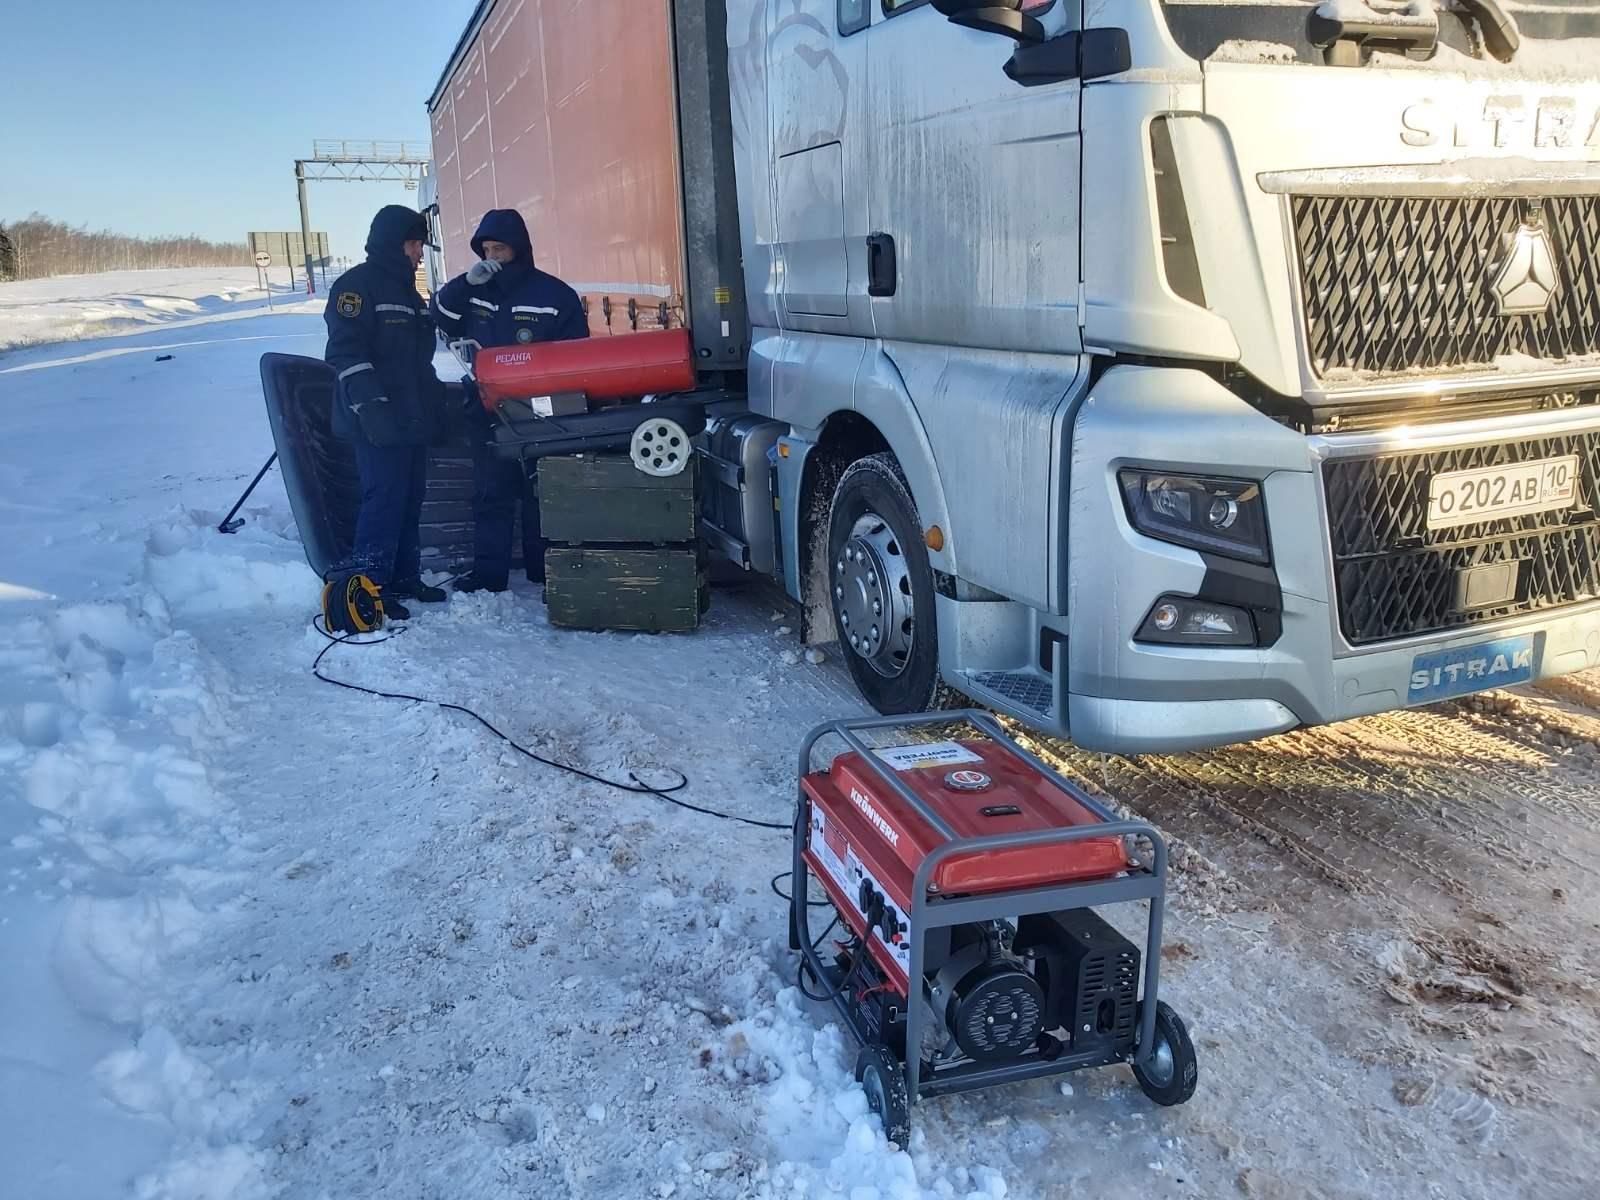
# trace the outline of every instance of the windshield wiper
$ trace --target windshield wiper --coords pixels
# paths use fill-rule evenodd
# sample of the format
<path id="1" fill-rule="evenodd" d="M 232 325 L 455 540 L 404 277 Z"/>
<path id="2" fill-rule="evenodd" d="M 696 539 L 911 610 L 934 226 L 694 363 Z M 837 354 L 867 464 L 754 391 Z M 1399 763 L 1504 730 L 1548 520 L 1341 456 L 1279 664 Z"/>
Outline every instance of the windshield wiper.
<path id="1" fill-rule="evenodd" d="M 1364 0 L 1325 0 L 1310 16 L 1308 27 L 1309 41 L 1324 51 L 1328 64 L 1334 66 L 1361 66 L 1375 49 L 1401 52 L 1420 60 L 1433 56 L 1439 37 L 1438 13 L 1431 5 L 1408 4 L 1404 7 L 1375 7 Z"/>
<path id="2" fill-rule="evenodd" d="M 1439 12 L 1433 4 L 1408 3 L 1405 7 L 1373 4 L 1366 0 L 1326 0 L 1312 12 L 1308 28 L 1309 41 L 1323 50 L 1330 66 L 1360 66 L 1376 49 L 1397 52 L 1422 60 L 1431 58 L 1440 39 Z M 1520 47 L 1520 31 L 1514 18 L 1503 8 L 1501 0 L 1455 0 L 1458 6 L 1477 21 L 1485 50 L 1500 62 L 1510 62 Z"/>
<path id="3" fill-rule="evenodd" d="M 1477 18 L 1483 37 L 1485 48 L 1500 62 L 1510 62 L 1520 47 L 1520 32 L 1515 20 L 1502 6 L 1499 0 L 1457 0 L 1458 4 Z"/>

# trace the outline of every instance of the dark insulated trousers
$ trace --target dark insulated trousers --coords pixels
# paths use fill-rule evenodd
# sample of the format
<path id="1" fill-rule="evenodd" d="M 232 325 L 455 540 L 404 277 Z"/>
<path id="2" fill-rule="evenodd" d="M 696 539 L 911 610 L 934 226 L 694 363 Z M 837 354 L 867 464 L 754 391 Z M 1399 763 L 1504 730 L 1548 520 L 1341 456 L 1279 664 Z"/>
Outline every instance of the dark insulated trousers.
<path id="1" fill-rule="evenodd" d="M 513 536 L 518 502 L 522 501 L 522 545 L 525 569 L 531 582 L 543 582 L 545 543 L 539 532 L 539 509 L 537 497 L 521 463 L 500 458 L 492 452 L 489 441 L 491 426 L 484 422 L 481 433 L 473 436 L 474 458 L 474 573 L 484 582 L 497 586 L 507 583 L 511 569 Z"/>
<path id="2" fill-rule="evenodd" d="M 354 445 L 361 486 L 361 499 L 350 566 L 368 575 L 377 585 L 417 579 L 420 573 L 419 522 L 426 484 L 427 448 L 422 446 L 377 447 L 358 440 Z"/>

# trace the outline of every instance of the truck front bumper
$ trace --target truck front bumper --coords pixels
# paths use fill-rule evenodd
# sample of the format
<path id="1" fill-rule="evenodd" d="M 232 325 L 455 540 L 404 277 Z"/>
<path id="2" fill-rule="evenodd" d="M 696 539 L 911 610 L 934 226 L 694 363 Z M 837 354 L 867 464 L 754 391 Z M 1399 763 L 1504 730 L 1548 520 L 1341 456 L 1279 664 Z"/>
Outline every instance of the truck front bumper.
<path id="1" fill-rule="evenodd" d="M 1056 660 L 1058 711 L 1073 741 L 1087 748 L 1129 753 L 1182 751 L 1248 740 L 1305 725 L 1328 723 L 1600 665 L 1600 604 L 1576 605 L 1463 630 L 1356 648 L 1343 638 L 1335 610 L 1327 517 L 1318 481 L 1319 455 L 1313 440 L 1260 414 L 1199 371 L 1126 367 L 1107 372 L 1080 408 L 1072 441 L 1067 595 L 1069 628 L 1066 653 Z M 1157 645 L 1134 640 L 1148 613 L 1163 595 L 1217 598 L 1218 559 L 1148 537 L 1131 527 L 1117 484 L 1117 470 L 1130 466 L 1263 481 L 1282 629 L 1270 644 L 1247 648 Z"/>
<path id="2" fill-rule="evenodd" d="M 1329 687 L 1311 695 L 1297 682 L 1317 675 L 1307 663 L 1269 667 L 1256 679 L 1214 689 L 1241 693 L 1231 698 L 1166 699 L 1161 694 L 1180 690 L 1204 650 L 1168 655 L 1161 667 L 1171 675 L 1165 682 L 1147 679 L 1131 687 L 1107 680 L 1100 695 L 1068 690 L 1068 730 L 1073 741 L 1086 748 L 1128 753 L 1171 753 L 1251 740 L 1307 725 L 1326 724 L 1408 706 L 1416 661 L 1454 650 L 1466 651 L 1529 636 L 1540 649 L 1531 678 L 1548 678 L 1600 665 L 1600 610 L 1591 605 L 1557 615 L 1505 625 L 1467 635 L 1376 651 L 1334 661 L 1327 673 Z M 1140 654 L 1150 647 L 1134 647 L 1129 654 Z"/>

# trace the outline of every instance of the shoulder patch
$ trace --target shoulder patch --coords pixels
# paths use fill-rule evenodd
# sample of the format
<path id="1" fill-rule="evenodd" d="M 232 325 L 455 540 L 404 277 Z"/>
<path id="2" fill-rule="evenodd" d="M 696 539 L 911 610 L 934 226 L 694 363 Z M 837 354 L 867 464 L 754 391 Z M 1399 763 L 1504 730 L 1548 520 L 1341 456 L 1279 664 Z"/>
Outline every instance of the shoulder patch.
<path id="1" fill-rule="evenodd" d="M 363 298 L 358 292 L 341 292 L 336 299 L 336 309 L 342 317 L 353 318 L 360 316 L 363 305 Z"/>

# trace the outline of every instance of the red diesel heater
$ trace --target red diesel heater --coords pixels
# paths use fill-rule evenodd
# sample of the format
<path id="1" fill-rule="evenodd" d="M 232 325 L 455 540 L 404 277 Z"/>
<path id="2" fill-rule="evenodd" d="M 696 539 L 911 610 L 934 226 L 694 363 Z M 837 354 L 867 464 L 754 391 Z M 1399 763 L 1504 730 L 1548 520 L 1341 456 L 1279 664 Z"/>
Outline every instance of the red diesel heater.
<path id="1" fill-rule="evenodd" d="M 685 328 L 478 350 L 472 368 L 483 406 L 493 414 L 507 400 L 526 400 L 532 397 L 580 393 L 595 401 L 694 391 L 697 382 L 691 337 Z"/>

